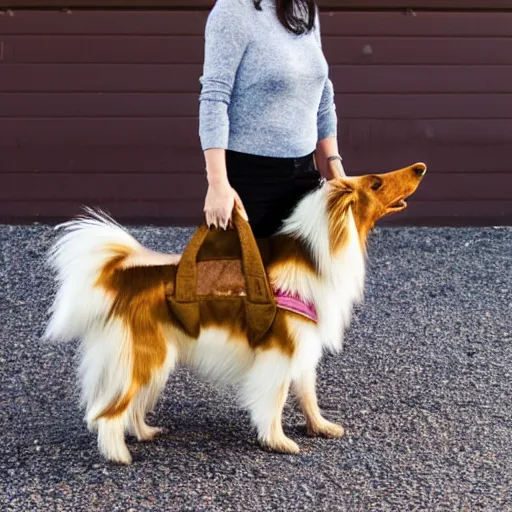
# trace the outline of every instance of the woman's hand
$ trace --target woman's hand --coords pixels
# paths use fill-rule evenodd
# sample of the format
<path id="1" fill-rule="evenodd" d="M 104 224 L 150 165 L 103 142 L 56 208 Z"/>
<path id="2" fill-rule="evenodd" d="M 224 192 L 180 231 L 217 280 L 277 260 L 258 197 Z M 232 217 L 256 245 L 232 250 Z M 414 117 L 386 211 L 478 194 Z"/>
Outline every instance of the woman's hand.
<path id="1" fill-rule="evenodd" d="M 208 227 L 219 227 L 226 229 L 230 223 L 235 205 L 244 219 L 248 220 L 247 214 L 240 198 L 236 192 L 231 186 L 228 179 L 226 165 L 225 150 L 214 148 L 205 151 L 206 171 L 208 182 L 208 190 L 206 195 L 204 208 L 205 218 Z"/>
<path id="2" fill-rule="evenodd" d="M 325 179 L 330 180 L 347 176 L 344 170 L 341 157 L 339 155 L 337 139 L 334 137 L 330 137 L 325 139 L 318 141 L 315 156 L 316 165 L 320 173 Z"/>
<path id="3" fill-rule="evenodd" d="M 212 183 L 208 186 L 208 190 L 206 196 L 204 210 L 207 226 L 212 227 L 220 227 L 226 230 L 232 218 L 233 209 L 236 207 L 244 219 L 248 220 L 247 214 L 240 198 L 236 191 L 232 188 L 227 180 Z"/>

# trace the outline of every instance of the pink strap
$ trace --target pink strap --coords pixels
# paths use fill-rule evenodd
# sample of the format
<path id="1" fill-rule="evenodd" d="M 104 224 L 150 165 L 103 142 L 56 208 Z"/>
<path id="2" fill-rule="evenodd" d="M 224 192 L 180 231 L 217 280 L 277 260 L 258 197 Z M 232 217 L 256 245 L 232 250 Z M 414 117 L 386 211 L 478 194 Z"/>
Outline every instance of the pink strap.
<path id="1" fill-rule="evenodd" d="M 314 304 L 307 303 L 301 299 L 288 293 L 281 290 L 276 290 L 275 293 L 276 300 L 278 307 L 300 314 L 313 321 L 318 323 L 318 318 L 316 310 Z"/>

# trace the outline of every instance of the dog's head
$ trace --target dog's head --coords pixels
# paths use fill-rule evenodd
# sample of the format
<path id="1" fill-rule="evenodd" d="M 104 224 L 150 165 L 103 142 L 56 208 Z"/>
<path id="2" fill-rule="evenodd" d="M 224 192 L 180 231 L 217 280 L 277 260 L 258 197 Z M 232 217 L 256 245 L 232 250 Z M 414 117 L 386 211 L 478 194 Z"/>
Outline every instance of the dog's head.
<path id="1" fill-rule="evenodd" d="M 335 241 L 342 232 L 349 207 L 354 218 L 361 241 L 364 242 L 368 234 L 378 220 L 384 216 L 402 211 L 407 207 L 406 199 L 415 192 L 426 172 L 428 167 L 423 163 L 417 163 L 408 167 L 383 174 L 369 174 L 356 177 L 345 177 L 329 181 L 327 185 L 328 189 L 328 208 L 331 232 L 331 240 Z"/>

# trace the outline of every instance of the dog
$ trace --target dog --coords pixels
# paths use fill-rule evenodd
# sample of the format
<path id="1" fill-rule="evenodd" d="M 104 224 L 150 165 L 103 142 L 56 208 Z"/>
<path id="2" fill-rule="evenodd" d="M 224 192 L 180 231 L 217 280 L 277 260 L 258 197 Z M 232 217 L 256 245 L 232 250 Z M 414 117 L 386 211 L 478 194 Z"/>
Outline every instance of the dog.
<path id="1" fill-rule="evenodd" d="M 60 342 L 78 338 L 81 343 L 79 371 L 82 399 L 88 430 L 96 433 L 100 453 L 109 461 L 126 464 L 133 461 L 124 439 L 126 434 L 133 434 L 139 440 L 150 440 L 162 430 L 146 423 L 145 416 L 155 405 L 172 371 L 179 365 L 185 365 L 216 382 L 234 385 L 242 407 L 248 411 L 260 445 L 268 450 L 291 454 L 299 453 L 299 446 L 285 435 L 282 426 L 282 411 L 290 390 L 294 392 L 304 415 L 308 435 L 339 439 L 344 433 L 343 427 L 324 418 L 318 406 L 316 391 L 316 370 L 323 351 L 340 352 L 344 331 L 349 324 L 354 305 L 363 300 L 367 237 L 379 218 L 405 210 L 407 198 L 415 192 L 427 170 L 425 163 L 416 164 L 386 173 L 341 178 L 327 181 L 301 199 L 276 234 L 269 239 L 270 255 L 265 268 L 271 288 L 283 292 L 314 308 L 315 318 L 286 307 L 278 308 L 273 324 L 256 346 L 250 343 L 238 310 L 221 306 L 206 318 L 202 315 L 199 335 L 194 337 L 183 330 L 166 303 L 166 285 L 174 278 L 181 256 L 155 252 L 137 242 L 124 228 L 103 212 L 88 209 L 87 213 L 57 226 L 63 233 L 50 249 L 47 262 L 55 272 L 57 288 L 49 313 L 50 317 L 43 338 Z"/>

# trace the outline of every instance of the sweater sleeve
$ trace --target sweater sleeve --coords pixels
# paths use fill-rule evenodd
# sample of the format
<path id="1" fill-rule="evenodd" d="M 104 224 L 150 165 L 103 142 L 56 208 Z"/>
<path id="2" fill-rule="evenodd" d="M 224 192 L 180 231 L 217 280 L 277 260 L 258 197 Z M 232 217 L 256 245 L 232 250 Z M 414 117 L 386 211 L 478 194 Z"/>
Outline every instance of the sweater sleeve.
<path id="1" fill-rule="evenodd" d="M 218 148 L 227 149 L 229 136 L 229 127 L 228 108 L 237 71 L 248 43 L 248 28 L 244 22 L 243 9 L 238 0 L 218 0 L 208 16 L 205 31 L 205 40 L 203 73 L 200 79 L 201 87 L 199 113 L 199 132 L 202 149 Z"/>
<path id="2" fill-rule="evenodd" d="M 333 136 L 337 136 L 337 120 L 336 107 L 334 99 L 334 88 L 332 82 L 329 77 L 327 77 L 322 94 L 317 115 L 317 119 L 318 141 Z M 319 46 L 322 48 L 321 37 L 319 14 L 317 9 L 315 22 L 316 24 L 315 32 Z"/>

